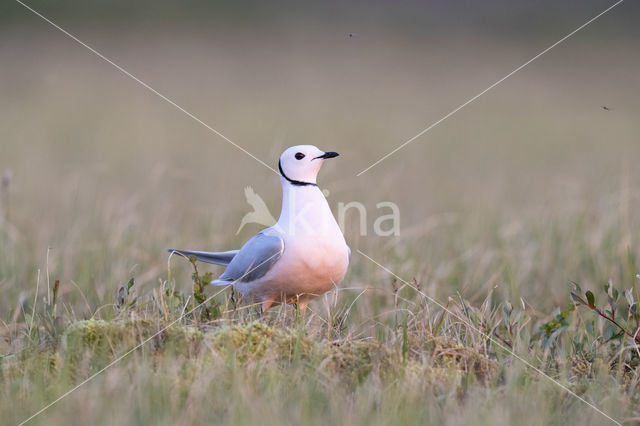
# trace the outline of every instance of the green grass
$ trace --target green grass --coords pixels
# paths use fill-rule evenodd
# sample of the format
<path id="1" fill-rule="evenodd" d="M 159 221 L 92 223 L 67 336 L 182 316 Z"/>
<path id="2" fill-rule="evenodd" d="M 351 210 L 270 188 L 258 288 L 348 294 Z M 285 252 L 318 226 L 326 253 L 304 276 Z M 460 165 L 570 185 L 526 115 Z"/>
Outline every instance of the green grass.
<path id="1" fill-rule="evenodd" d="M 540 319 L 540 314 L 525 307 L 493 302 L 491 296 L 476 308 L 460 298 L 450 299 L 444 311 L 411 287 L 394 281 L 385 288 L 372 288 L 356 298 L 344 289 L 325 296 L 305 317 L 297 316 L 293 308 L 279 306 L 260 318 L 255 308 L 238 302 L 237 295 L 228 292 L 207 303 L 217 318 L 202 322 L 202 308 L 167 287 L 147 298 L 139 297 L 132 308 L 125 302 L 109 321 L 100 319 L 74 320 L 67 314 L 52 316 L 65 305 L 44 304 L 33 319 L 26 313 L 24 325 L 5 335 L 10 352 L 2 357 L 2 400 L 21 403 L 0 405 L 0 414 L 10 423 L 18 423 L 78 384 L 82 386 L 36 418 L 33 423 L 54 424 L 76 416 L 95 424 L 176 423 L 197 424 L 203 422 L 250 424 L 352 422 L 358 424 L 454 423 L 459 424 L 565 424 L 567 418 L 576 424 L 602 424 L 606 419 L 557 385 L 556 381 L 620 421 L 635 418 L 639 406 L 637 397 L 639 353 L 631 338 L 607 332 L 608 321 L 596 321 L 584 306 Z M 621 298 L 616 306 L 619 322 L 635 330 L 637 321 L 627 313 L 629 304 Z M 543 377 L 514 356 L 511 351 L 551 377 Z M 355 314 L 355 306 L 371 308 L 371 313 Z M 128 297 L 134 299 L 135 283 Z"/>

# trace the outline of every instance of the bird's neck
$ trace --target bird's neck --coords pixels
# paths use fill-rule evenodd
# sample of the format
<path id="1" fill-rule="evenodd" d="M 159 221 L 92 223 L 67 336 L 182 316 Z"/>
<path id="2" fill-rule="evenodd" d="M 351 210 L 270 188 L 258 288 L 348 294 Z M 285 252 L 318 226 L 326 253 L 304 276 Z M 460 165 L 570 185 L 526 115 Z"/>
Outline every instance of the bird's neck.
<path id="1" fill-rule="evenodd" d="M 285 233 L 316 234 L 334 231 L 337 224 L 324 195 L 320 189 L 316 186 L 299 186 L 293 185 L 282 178 L 283 197 L 281 214 L 277 224 Z"/>

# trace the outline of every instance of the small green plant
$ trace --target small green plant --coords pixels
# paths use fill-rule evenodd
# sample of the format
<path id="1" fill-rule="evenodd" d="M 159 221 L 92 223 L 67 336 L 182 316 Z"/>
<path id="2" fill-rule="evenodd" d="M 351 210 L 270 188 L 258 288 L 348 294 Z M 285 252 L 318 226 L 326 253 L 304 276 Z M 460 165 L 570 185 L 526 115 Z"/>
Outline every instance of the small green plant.
<path id="1" fill-rule="evenodd" d="M 128 282 L 120 287 L 117 293 L 116 298 L 116 309 L 121 310 L 125 310 L 132 309 L 135 307 L 139 297 L 135 295 L 133 290 L 132 290 L 135 283 L 134 278 L 131 278 Z"/>
<path id="2" fill-rule="evenodd" d="M 547 350 L 553 348 L 560 334 L 569 327 L 569 321 L 573 312 L 575 311 L 576 305 L 573 303 L 568 303 L 564 309 L 557 314 L 550 320 L 541 325 L 538 333 L 533 336 L 535 338 L 539 338 L 544 349 Z"/>
<path id="3" fill-rule="evenodd" d="M 207 271 L 204 275 L 200 276 L 197 268 L 195 256 L 190 256 L 189 260 L 193 267 L 194 271 L 192 275 L 193 285 L 193 295 L 195 302 L 195 306 L 198 307 L 200 314 L 200 320 L 207 321 L 220 318 L 221 314 L 220 305 L 213 300 L 208 301 L 205 292 L 205 288 L 210 285 L 210 283 L 213 279 L 213 274 Z"/>
<path id="4" fill-rule="evenodd" d="M 52 293 L 52 298 L 47 301 L 47 306 L 44 313 L 43 320 L 43 325 L 47 333 L 51 338 L 56 339 L 63 330 L 63 321 L 62 317 L 57 315 L 57 309 L 58 295 L 60 282 L 59 280 L 55 280 Z"/>
<path id="5" fill-rule="evenodd" d="M 617 341 L 621 341 L 625 335 L 633 339 L 636 344 L 640 343 L 640 316 L 638 311 L 637 302 L 633 294 L 633 289 L 623 290 L 624 298 L 619 297 L 621 292 L 614 287 L 612 281 L 610 281 L 602 287 L 607 297 L 607 305 L 603 306 L 598 306 L 595 295 L 592 291 L 588 290 L 583 293 L 580 285 L 574 282 L 569 282 L 572 287 L 570 294 L 573 301 L 576 306 L 584 306 L 606 320 L 607 324 L 604 329 L 603 336 L 604 342 Z"/>

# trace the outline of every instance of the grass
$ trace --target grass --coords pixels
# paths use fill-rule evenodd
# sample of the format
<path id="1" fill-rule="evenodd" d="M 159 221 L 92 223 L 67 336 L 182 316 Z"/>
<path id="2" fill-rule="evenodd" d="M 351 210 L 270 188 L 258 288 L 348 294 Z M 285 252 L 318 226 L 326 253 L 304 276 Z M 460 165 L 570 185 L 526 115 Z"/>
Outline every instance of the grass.
<path id="1" fill-rule="evenodd" d="M 636 301 L 639 297 L 640 175 L 633 159 L 640 157 L 637 141 L 637 87 L 624 70 L 636 70 L 635 40 L 617 39 L 605 46 L 578 39 L 572 41 L 572 56 L 549 56 L 412 144 L 358 179 L 354 175 L 422 127 L 427 117 L 439 117 L 522 60 L 523 50 L 539 51 L 538 40 L 507 41 L 473 36 L 473 47 L 452 39 L 423 44 L 418 33 L 399 39 L 380 33 L 370 36 L 402 48 L 384 49 L 361 30 L 348 46 L 314 30 L 302 46 L 279 47 L 288 27 L 265 32 L 260 43 L 230 28 L 224 43 L 197 32 L 162 38 L 129 32 L 125 43 L 109 32 L 76 30 L 107 54 L 272 165 L 284 147 L 302 142 L 341 152 L 341 157 L 321 171 L 320 184 L 330 190 L 329 203 L 358 201 L 367 207 L 369 236 L 360 235 L 356 217 L 350 216 L 344 233 L 353 252 L 348 274 L 342 286 L 311 303 L 303 318 L 290 307 L 276 307 L 260 318 L 257 307 L 226 289 L 216 295 L 203 276 L 221 272 L 217 267 L 198 265 L 198 276 L 185 258 L 166 258 L 166 248 L 227 249 L 237 247 L 260 228 L 252 225 L 233 235 L 248 208 L 241 196 L 250 184 L 276 214 L 279 207 L 279 185 L 273 173 L 198 126 L 65 40 L 9 26 L 3 29 L 0 53 L 12 58 L 1 69 L 6 94 L 0 103 L 0 171 L 12 168 L 0 187 L 0 419 L 16 425 L 120 357 L 125 357 L 31 420 L 29 424 L 441 424 L 600 425 L 609 420 L 513 356 L 511 351 L 617 420 L 632 425 L 640 419 Z M 377 201 L 395 201 L 401 210 L 400 237 L 371 236 Z M 357 248 L 402 278 L 397 280 L 360 254 Z M 451 69 L 468 70 L 451 87 Z M 431 302 L 427 295 L 441 301 L 447 311 Z"/>
<path id="2" fill-rule="evenodd" d="M 204 421 L 243 424 L 353 422 L 357 424 L 426 423 L 482 424 L 487 423 L 564 424 L 567 418 L 576 423 L 602 424 L 606 419 L 548 379 L 526 367 L 511 351 L 619 420 L 630 421 L 637 416 L 640 353 L 631 338 L 621 333 L 608 331 L 609 323 L 573 306 L 555 315 L 542 315 L 524 306 L 493 302 L 490 294 L 477 308 L 460 297 L 449 299 L 445 310 L 437 307 L 412 287 L 393 280 L 386 288 L 367 288 L 351 298 L 353 303 L 337 302 L 351 291 L 343 288 L 325 296 L 306 317 L 297 316 L 293 308 L 280 306 L 260 318 L 255 307 L 238 302 L 236 294 L 227 291 L 201 307 L 172 288 L 161 288 L 147 298 L 134 296 L 135 284 L 130 281 L 127 298 L 110 320 L 99 319 L 100 313 L 87 320 L 72 319 L 69 314 L 53 315 L 54 311 L 70 312 L 54 291 L 52 301 L 35 308 L 35 317 L 25 314 L 25 324 L 4 335 L 9 352 L 2 357 L 3 401 L 20 399 L 21 404 L 2 404 L 2 416 L 16 424 L 87 378 L 92 379 L 37 418 L 33 423 L 60 423 L 72 413 L 94 423 L 200 423 Z M 635 329 L 638 325 L 629 308 L 634 303 L 615 299 L 619 320 Z M 358 315 L 353 312 L 355 304 L 366 306 L 374 312 Z M 205 308 L 218 318 L 202 320 Z M 596 296 L 590 295 L 588 304 L 596 304 Z"/>

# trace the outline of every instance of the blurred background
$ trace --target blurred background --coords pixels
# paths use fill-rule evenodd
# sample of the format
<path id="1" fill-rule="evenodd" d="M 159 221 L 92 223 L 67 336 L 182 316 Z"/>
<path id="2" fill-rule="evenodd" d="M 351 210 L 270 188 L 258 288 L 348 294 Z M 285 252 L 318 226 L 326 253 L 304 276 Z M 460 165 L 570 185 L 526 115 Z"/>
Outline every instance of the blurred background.
<path id="1" fill-rule="evenodd" d="M 33 2 L 27 4 L 273 167 L 285 147 L 309 143 L 342 155 L 324 166 L 319 179 L 333 209 L 341 202 L 359 201 L 367 207 L 367 237 L 360 236 L 356 218 L 352 216 L 344 232 L 353 252 L 358 248 L 408 280 L 415 277 L 430 294 L 444 299 L 458 291 L 471 300 L 482 300 L 493 288 L 500 299 L 526 300 L 538 310 L 567 303 L 566 281 L 572 279 L 595 287 L 612 278 L 626 287 L 636 285 L 640 200 L 639 141 L 640 94 L 639 3 L 623 3 L 379 165 L 356 178 L 357 173 L 612 4 L 608 1 L 335 1 L 313 2 L 95 1 Z M 244 200 L 244 187 L 251 185 L 277 217 L 280 207 L 280 184 L 274 173 L 128 77 L 13 0 L 0 3 L 0 171 L 11 170 L 2 186 L 0 234 L 0 317 L 9 322 L 27 297 L 31 301 L 37 281 L 60 279 L 62 296 L 83 315 L 98 305 L 112 303 L 116 289 L 134 275 L 143 294 L 167 279 L 167 247 L 220 250 L 236 248 L 261 228 L 253 224 L 236 236 L 241 217 L 251 209 Z M 355 253 L 344 286 L 388 285 L 389 276 Z M 401 212 L 400 237 L 374 236 L 373 220 L 389 211 L 375 208 L 380 201 L 396 202 Z M 185 288 L 191 285 L 186 262 L 174 258 L 176 282 Z"/>

